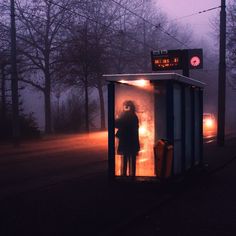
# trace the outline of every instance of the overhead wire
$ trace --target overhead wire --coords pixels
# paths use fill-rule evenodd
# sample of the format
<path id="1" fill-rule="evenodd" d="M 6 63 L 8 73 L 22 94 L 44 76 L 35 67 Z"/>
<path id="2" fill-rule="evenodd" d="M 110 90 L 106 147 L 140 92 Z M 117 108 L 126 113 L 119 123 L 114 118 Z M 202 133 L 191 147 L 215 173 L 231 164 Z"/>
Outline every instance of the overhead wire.
<path id="1" fill-rule="evenodd" d="M 112 45 L 114 49 L 121 50 L 119 51 L 125 52 L 131 54 L 135 56 L 137 56 L 140 54 L 133 52 L 135 51 L 132 51 L 128 49 L 123 48 L 121 45 L 119 45 L 115 44 L 117 45 Z M 1 26 L 7 30 L 8 31 L 10 30 L 10 26 L 8 26 L 4 24 L 1 22 L 0 21 L 0 26 Z M 16 36 L 21 39 L 22 38 L 26 36 L 24 35 L 22 35 L 18 33 L 17 34 Z M 39 19 L 40 20 L 44 20 L 44 21 L 46 20 L 38 16 L 34 15 L 33 16 L 35 17 Z M 142 44 L 140 43 L 144 44 L 142 43 L 144 42 L 138 41 L 134 39 L 134 41 L 137 41 L 135 42 Z M 72 42 L 71 40 L 69 41 L 64 41 L 64 43 L 71 42 Z M 133 40 L 133 37 L 132 38 Z"/>
<path id="2" fill-rule="evenodd" d="M 135 16 L 141 19 L 145 22 L 156 28 L 158 30 L 162 32 L 170 37 L 180 44 L 184 46 L 188 47 L 188 45 L 177 38 L 165 30 L 164 27 L 161 26 L 161 24 L 155 24 L 148 20 L 142 16 L 141 16 L 135 12 L 129 9 L 129 8 L 114 0 L 110 0 L 113 2 L 129 12 Z"/>
<path id="3" fill-rule="evenodd" d="M 121 30 L 117 28 L 114 28 L 109 25 L 107 25 L 98 21 L 93 18 L 86 16 L 77 12 L 66 7 L 54 2 L 50 0 L 48 0 L 50 3 L 63 9 L 74 14 L 86 19 L 95 23 L 104 27 L 106 27 L 106 29 L 114 32 L 115 31 L 119 33 L 120 31 L 121 33 Z M 133 37 L 127 34 L 125 34 L 125 37 L 129 38 L 135 41 L 140 44 L 144 45 L 150 48 L 151 49 L 155 50 L 156 48 L 153 47 L 153 46 L 136 39 L 136 38 Z"/>
<path id="4" fill-rule="evenodd" d="M 177 38 L 168 32 L 166 31 L 165 30 L 160 24 L 157 25 L 148 20 L 142 16 L 141 16 L 135 12 L 126 7 L 120 3 L 114 0 L 110 0 L 115 3 L 127 11 L 139 18 L 145 22 L 149 24 L 167 35 L 173 39 L 177 42 L 184 46 L 188 47 L 189 46 L 185 43 L 181 41 Z M 222 6 L 217 6 L 219 7 L 216 7 L 204 10 L 197 13 L 198 14 L 200 14 L 217 9 L 218 8 Z M 192 16 L 196 14 L 195 12 L 195 14 L 191 14 Z M 203 73 L 205 72 L 201 71 L 199 71 Z M 190 17 L 190 15 L 187 16 Z"/>
<path id="5" fill-rule="evenodd" d="M 170 20 L 169 22 L 171 22 L 184 19 L 185 18 L 187 18 L 197 15 L 211 11 L 216 9 L 221 8 L 221 6 L 217 6 L 217 7 L 210 8 L 205 10 L 199 11 L 198 12 L 183 16 L 176 18 Z"/>
<path id="6" fill-rule="evenodd" d="M 131 10 L 129 8 L 114 0 L 110 0 L 113 2 L 137 17 L 141 19 L 145 22 L 151 25 L 157 29 L 164 33 L 173 39 L 180 44 L 184 46 L 189 46 L 187 44 L 181 41 L 177 38 L 168 32 L 159 24 L 155 24 L 143 17 Z M 109 27 L 111 30 L 120 32 L 120 29 L 115 29 L 94 19 L 74 11 L 53 1 L 51 1 L 49 0 L 50 3 L 63 9 L 77 15 L 90 21 L 94 22 L 107 28 Z M 218 6 L 216 7 L 215 7 L 200 11 L 196 13 L 193 13 L 193 14 L 181 17 L 179 19 L 192 16 L 197 14 L 201 14 L 206 12 L 214 10 L 221 7 L 222 6 Z M 151 49 L 155 49 L 154 47 L 143 42 L 129 35 L 125 34 L 125 37 L 127 37 L 139 43 L 140 44 L 147 46 Z"/>
<path id="7" fill-rule="evenodd" d="M 164 29 L 165 28 L 160 25 L 162 24 L 157 24 L 157 25 L 143 17 L 144 16 L 141 16 L 135 12 L 131 10 L 127 7 L 123 5 L 115 0 L 110 0 L 115 3 L 132 14 L 141 19 L 145 22 L 151 25 L 157 29 L 164 33 L 173 39 L 180 44 L 184 46 L 188 47 L 188 45 L 180 40 L 176 37 L 171 34 Z M 222 6 L 219 6 L 215 7 L 203 10 L 196 13 L 195 13 L 185 16 L 178 18 L 184 18 L 196 15 L 196 14 L 200 14 L 205 13 L 219 8 Z"/>
<path id="8" fill-rule="evenodd" d="M 95 19 L 84 15 L 70 9 L 66 7 L 54 2 L 50 0 L 48 0 L 50 3 L 56 6 L 78 16 L 86 19 L 97 24 L 102 26 L 106 28 L 106 30 L 110 31 L 111 32 L 115 32 L 120 33 L 121 31 L 120 29 L 116 28 L 110 26 L 100 22 L 96 20 Z M 124 34 L 124 36 L 134 41 L 139 44 L 143 45 L 153 50 L 156 50 L 156 48 L 151 45 L 148 44 L 141 41 L 130 35 L 126 34 Z M 30 15 L 34 16 L 41 19 L 39 20 L 46 20 L 38 16 L 32 14 Z M 3 25 L 1 22 L 0 23 Z"/>
<path id="9" fill-rule="evenodd" d="M 145 22 L 149 24 L 157 29 L 161 31 L 182 45 L 188 47 L 188 45 L 178 39 L 165 30 L 160 24 L 155 24 L 131 10 L 129 8 L 114 0 L 110 0 L 132 14 L 141 19 Z M 50 3 L 60 8 L 86 19 L 100 25 L 104 27 L 106 27 L 106 29 L 114 32 L 115 31 L 119 33 L 121 32 L 121 30 L 116 28 L 116 29 L 99 21 L 98 21 L 93 18 L 86 16 L 68 8 L 57 3 L 53 1 L 49 0 Z M 205 10 L 178 18 L 172 20 L 176 20 L 200 14 L 217 9 L 221 7 L 222 6 L 218 6 L 216 7 L 210 8 Z M 124 34 L 125 37 L 129 38 L 138 43 L 146 46 L 153 50 L 155 50 L 155 48 L 153 46 L 145 44 L 143 41 L 138 40 L 130 35 Z M 120 46 L 118 46 L 117 49 L 134 54 L 133 51 L 128 50 L 124 49 Z M 1 23 L 0 21 L 1 25 L 4 25 Z"/>

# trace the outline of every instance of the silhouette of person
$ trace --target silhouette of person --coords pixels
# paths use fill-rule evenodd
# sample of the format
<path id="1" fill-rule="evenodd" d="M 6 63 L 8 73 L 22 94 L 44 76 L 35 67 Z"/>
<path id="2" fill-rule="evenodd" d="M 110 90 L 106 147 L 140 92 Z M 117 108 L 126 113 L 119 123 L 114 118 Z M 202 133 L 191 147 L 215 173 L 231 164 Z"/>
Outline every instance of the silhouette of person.
<path id="1" fill-rule="evenodd" d="M 129 171 L 130 175 L 134 177 L 136 173 L 136 157 L 140 149 L 139 138 L 138 130 L 139 126 L 139 121 L 137 116 L 135 112 L 135 106 L 133 102 L 131 101 L 125 101 L 123 104 L 123 111 L 120 116 L 115 122 L 115 127 L 119 129 L 118 130 L 116 134 L 116 136 L 119 140 L 119 142 L 117 152 L 120 155 L 122 155 L 123 161 L 121 167 L 121 175 L 126 176 L 127 174 L 127 163 L 129 163 Z"/>

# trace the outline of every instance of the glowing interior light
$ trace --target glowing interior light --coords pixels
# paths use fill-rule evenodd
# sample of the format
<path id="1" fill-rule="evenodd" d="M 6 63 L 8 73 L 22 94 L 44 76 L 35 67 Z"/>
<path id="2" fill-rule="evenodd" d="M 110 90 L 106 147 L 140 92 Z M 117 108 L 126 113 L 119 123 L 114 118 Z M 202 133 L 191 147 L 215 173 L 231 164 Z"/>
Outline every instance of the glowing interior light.
<path id="1" fill-rule="evenodd" d="M 141 158 L 143 159 L 139 159 L 138 162 L 141 163 L 149 161 L 148 160 L 148 158 Z"/>
<path id="2" fill-rule="evenodd" d="M 127 81 L 125 80 L 119 80 L 120 83 L 127 83 Z"/>
<path id="3" fill-rule="evenodd" d="M 140 153 L 145 153 L 147 151 L 143 149 L 138 152 Z"/>
<path id="4" fill-rule="evenodd" d="M 142 79 L 134 81 L 134 85 L 142 87 L 147 86 L 149 83 L 149 81 Z"/>
<path id="5" fill-rule="evenodd" d="M 216 121 L 213 114 L 209 113 L 205 113 L 204 115 L 203 113 L 203 136 L 207 138 L 211 138 L 215 136 L 216 134 L 216 125 L 217 127 Z"/>
<path id="6" fill-rule="evenodd" d="M 142 127 L 139 127 L 139 133 L 142 137 L 143 136 L 147 134 L 147 130 L 144 126 L 140 126 Z"/>
<path id="7" fill-rule="evenodd" d="M 126 80 L 119 80 L 120 83 L 124 83 L 140 87 L 146 87 L 150 85 L 148 80 L 141 79 L 139 80 L 128 81 Z"/>
<path id="8" fill-rule="evenodd" d="M 206 125 L 209 129 L 210 128 L 213 126 L 213 120 L 211 119 L 206 119 L 205 123 L 206 121 Z"/>

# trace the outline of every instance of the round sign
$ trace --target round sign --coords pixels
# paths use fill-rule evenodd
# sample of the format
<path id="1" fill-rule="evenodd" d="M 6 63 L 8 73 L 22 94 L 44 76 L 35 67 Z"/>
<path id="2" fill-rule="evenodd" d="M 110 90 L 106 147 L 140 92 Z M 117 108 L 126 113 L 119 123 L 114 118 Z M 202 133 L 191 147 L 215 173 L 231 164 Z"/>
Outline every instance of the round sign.
<path id="1" fill-rule="evenodd" d="M 201 61 L 200 58 L 197 56 L 193 56 L 190 60 L 190 64 L 194 67 L 200 66 L 199 65 Z"/>

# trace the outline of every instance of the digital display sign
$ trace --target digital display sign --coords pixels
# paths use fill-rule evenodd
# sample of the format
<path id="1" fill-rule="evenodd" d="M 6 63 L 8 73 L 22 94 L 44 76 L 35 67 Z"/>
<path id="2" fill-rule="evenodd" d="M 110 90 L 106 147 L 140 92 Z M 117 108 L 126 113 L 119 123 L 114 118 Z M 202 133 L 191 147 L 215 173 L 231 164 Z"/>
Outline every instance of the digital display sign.
<path id="1" fill-rule="evenodd" d="M 160 68 L 175 67 L 179 65 L 179 59 L 178 57 L 174 57 L 172 58 L 159 58 L 154 60 L 154 62 L 155 66 L 156 66 Z"/>
<path id="2" fill-rule="evenodd" d="M 153 51 L 151 52 L 152 70 L 155 71 L 176 70 L 181 70 L 185 68 L 194 69 L 201 69 L 203 66 L 203 60 L 202 49 L 185 49 L 181 50 L 161 50 Z"/>
<path id="3" fill-rule="evenodd" d="M 180 50 L 160 50 L 158 51 L 154 51 L 151 53 L 152 61 L 152 68 L 154 71 L 165 70 L 175 70 L 182 69 L 182 56 Z"/>

